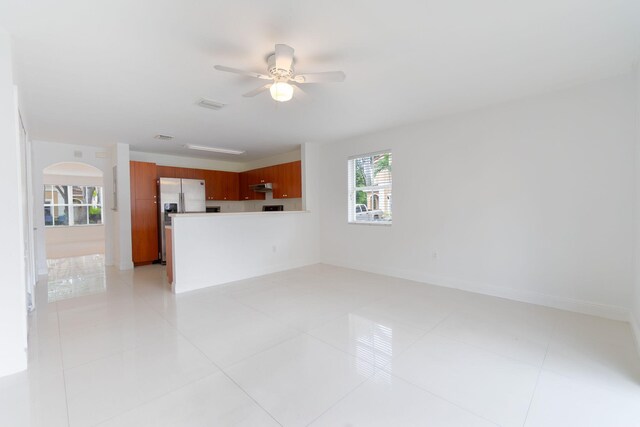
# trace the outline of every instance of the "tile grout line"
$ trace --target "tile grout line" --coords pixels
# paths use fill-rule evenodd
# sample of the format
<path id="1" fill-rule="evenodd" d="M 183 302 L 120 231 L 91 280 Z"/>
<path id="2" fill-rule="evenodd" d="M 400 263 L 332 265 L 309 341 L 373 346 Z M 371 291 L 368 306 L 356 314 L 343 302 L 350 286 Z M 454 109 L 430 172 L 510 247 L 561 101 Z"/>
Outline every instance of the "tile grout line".
<path id="1" fill-rule="evenodd" d="M 551 345 L 552 341 L 556 334 L 557 328 L 555 327 L 560 320 L 558 317 L 554 323 L 553 331 L 550 335 L 546 348 L 545 355 L 541 364 L 536 381 L 527 410 L 523 423 L 523 427 L 526 425 L 531 408 L 539 383 L 543 370 Z"/>
<path id="2" fill-rule="evenodd" d="M 469 413 L 497 426 L 499 425 L 495 422 L 481 415 L 446 398 L 429 390 L 428 390 L 417 384 L 407 379 L 398 376 L 386 368 L 393 363 L 392 359 L 388 364 L 384 366 L 382 370 L 393 377 L 412 385 L 421 390 L 446 402 Z M 415 346 L 418 342 L 431 333 L 439 335 L 435 330 L 447 320 L 457 313 L 461 311 L 461 307 L 456 307 L 451 310 L 451 312 L 444 317 L 431 328 L 429 329 L 399 354 L 397 357 L 399 357 L 407 352 L 410 348 Z"/>
<path id="3" fill-rule="evenodd" d="M 58 342 L 60 354 L 61 362 L 61 366 L 63 381 L 65 392 L 65 401 L 67 416 L 67 425 L 70 427 L 70 417 L 68 391 L 67 387 L 66 374 L 66 370 L 64 366 L 64 360 L 62 346 L 62 335 L 60 329 L 60 321 L 58 307 L 56 301 L 56 315 L 58 335 Z"/>
<path id="4" fill-rule="evenodd" d="M 530 401 L 526 411 L 525 418 L 523 423 L 523 427 L 525 426 L 528 418 L 529 414 L 539 383 L 543 371 L 543 367 L 547 357 L 550 346 L 550 341 L 547 346 L 547 347 L 543 361 L 540 367 L 532 393 Z"/>
<path id="5" fill-rule="evenodd" d="M 331 405 L 323 412 L 308 423 L 307 427 L 311 426 L 315 422 L 326 413 L 329 411 L 350 395 L 360 388 L 367 382 L 371 381 L 377 373 L 381 371 L 393 376 L 393 374 L 384 369 L 394 361 L 391 359 L 388 363 L 381 367 L 375 365 L 375 363 L 370 363 L 372 365 L 373 371 L 372 375 L 365 379 L 354 388 Z M 432 328 L 426 331 L 422 334 L 412 343 L 399 354 L 396 357 L 405 352 L 418 341 L 453 313 L 449 314 Z M 344 351 L 325 341 L 306 332 L 304 333 L 348 355 L 349 356 L 369 363 L 360 357 L 351 355 L 350 353 Z"/>
<path id="6" fill-rule="evenodd" d="M 194 343 L 180 331 L 178 327 L 173 325 L 158 311 L 149 303 L 143 299 L 144 303 L 148 305 L 152 310 L 162 317 L 164 321 L 172 327 L 177 333 L 180 336 L 195 348 L 199 353 L 222 373 L 226 377 L 234 384 L 252 401 L 280 426 L 282 425 L 274 416 L 261 405 L 239 384 L 221 367 L 212 360 Z M 200 379 L 185 385 L 186 386 L 194 383 Z M 258 352 L 253 355 L 261 353 L 262 352 Z M 282 344 L 280 343 L 275 345 Z M 214 375 L 215 373 L 210 374 Z M 286 340 L 282 342 L 288 341 Z"/>
<path id="7" fill-rule="evenodd" d="M 226 370 L 221 367 L 208 357 L 207 354 L 202 351 L 199 346 L 198 346 L 189 339 L 176 327 L 178 334 L 195 348 L 204 357 L 212 364 L 218 368 L 220 372 L 232 382 L 250 399 L 260 408 L 274 420 L 278 425 L 282 426 L 282 424 L 268 411 L 252 396 L 226 372 Z M 263 352 L 259 352 L 255 354 L 259 354 Z"/>
<path id="8" fill-rule="evenodd" d="M 499 426 L 497 423 L 479 414 L 472 410 L 454 402 L 434 392 L 424 388 L 421 386 L 407 379 L 398 376 L 392 372 L 386 369 L 393 361 L 392 359 L 383 369 L 384 372 L 398 379 L 414 386 L 419 389 L 458 408 L 490 423 Z M 459 310 L 454 309 L 435 325 L 423 334 L 398 355 L 398 357 L 408 351 L 412 347 L 429 334 L 432 333 L 439 335 L 435 330 L 439 325 L 443 323 L 459 311 Z"/>

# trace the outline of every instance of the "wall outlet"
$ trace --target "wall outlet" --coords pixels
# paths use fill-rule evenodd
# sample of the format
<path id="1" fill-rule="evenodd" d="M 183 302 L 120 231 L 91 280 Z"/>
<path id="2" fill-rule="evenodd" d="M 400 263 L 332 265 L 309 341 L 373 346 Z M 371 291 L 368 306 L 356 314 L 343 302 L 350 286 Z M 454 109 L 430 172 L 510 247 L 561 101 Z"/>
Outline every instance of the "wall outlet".
<path id="1" fill-rule="evenodd" d="M 437 251 L 433 251 L 432 254 L 432 258 L 437 261 L 439 258 L 439 252 Z"/>
<path id="2" fill-rule="evenodd" d="M 275 253 L 277 252 L 277 247 L 278 246 L 274 245 L 272 247 L 272 252 Z"/>

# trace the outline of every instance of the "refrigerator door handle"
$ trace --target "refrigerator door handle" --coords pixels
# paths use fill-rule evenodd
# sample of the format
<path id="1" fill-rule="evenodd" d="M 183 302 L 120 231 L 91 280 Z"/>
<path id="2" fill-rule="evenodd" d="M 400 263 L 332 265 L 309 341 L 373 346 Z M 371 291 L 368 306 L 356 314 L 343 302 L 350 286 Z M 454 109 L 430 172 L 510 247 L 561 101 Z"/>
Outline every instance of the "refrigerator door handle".
<path id="1" fill-rule="evenodd" d="M 182 193 L 179 193 L 179 201 L 180 205 L 178 210 L 179 210 L 180 213 L 184 213 L 184 193 L 180 192 Z"/>

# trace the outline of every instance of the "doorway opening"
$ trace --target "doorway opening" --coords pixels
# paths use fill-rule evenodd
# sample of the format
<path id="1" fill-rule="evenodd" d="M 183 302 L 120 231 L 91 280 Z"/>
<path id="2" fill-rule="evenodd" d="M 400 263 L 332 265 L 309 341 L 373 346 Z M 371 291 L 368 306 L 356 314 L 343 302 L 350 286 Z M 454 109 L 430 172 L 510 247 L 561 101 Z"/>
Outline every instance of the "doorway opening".
<path id="1" fill-rule="evenodd" d="M 49 302 L 77 296 L 102 292 L 106 289 L 105 263 L 104 188 L 104 178 L 101 170 L 91 165 L 79 162 L 62 162 L 43 168 L 44 219 L 45 229 L 45 247 L 48 271 L 48 292 Z"/>

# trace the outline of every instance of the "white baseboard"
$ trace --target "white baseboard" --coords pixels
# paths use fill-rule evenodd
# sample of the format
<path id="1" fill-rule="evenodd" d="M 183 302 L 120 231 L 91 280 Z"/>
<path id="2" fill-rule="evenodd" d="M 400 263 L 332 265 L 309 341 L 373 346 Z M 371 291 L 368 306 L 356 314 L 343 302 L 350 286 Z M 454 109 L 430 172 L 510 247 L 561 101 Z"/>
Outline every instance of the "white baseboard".
<path id="1" fill-rule="evenodd" d="M 237 281 L 249 279 L 288 270 L 319 264 L 317 257 L 308 259 L 288 260 L 285 263 L 269 265 L 258 270 L 250 271 L 244 271 L 240 273 L 224 279 L 213 281 L 209 280 L 205 282 L 178 282 L 179 276 L 172 285 L 172 291 L 177 294 L 203 289 L 214 286 L 218 286 Z"/>
<path id="2" fill-rule="evenodd" d="M 511 300 L 596 316 L 619 321 L 629 321 L 630 316 L 627 308 L 618 306 L 596 303 L 582 300 L 508 288 L 431 274 L 419 271 L 390 268 L 378 265 L 355 265 L 335 260 L 323 260 L 322 263 L 380 274 L 429 284 L 503 298 Z"/>

